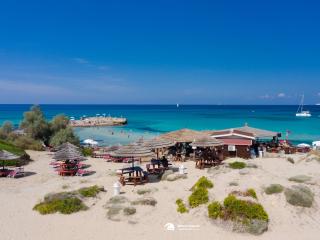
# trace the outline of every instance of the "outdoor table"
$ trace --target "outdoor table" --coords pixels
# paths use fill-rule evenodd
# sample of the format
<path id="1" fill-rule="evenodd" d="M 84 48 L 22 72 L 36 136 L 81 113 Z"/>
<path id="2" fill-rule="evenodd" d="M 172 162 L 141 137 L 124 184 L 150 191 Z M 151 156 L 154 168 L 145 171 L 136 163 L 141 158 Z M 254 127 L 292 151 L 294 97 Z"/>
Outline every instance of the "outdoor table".
<path id="1" fill-rule="evenodd" d="M 161 166 L 162 164 L 160 160 L 158 159 L 152 159 L 150 163 L 151 164 L 147 164 L 147 169 L 148 173 L 153 174 L 159 175 L 160 174 L 164 172 L 166 168 Z"/>
<path id="2" fill-rule="evenodd" d="M 135 167 L 131 167 L 120 169 L 121 173 L 120 174 L 120 183 L 123 185 L 127 184 L 131 184 L 133 183 L 135 187 L 138 184 L 142 184 L 146 182 L 147 180 L 144 174 L 144 172 L 142 168 L 137 166 Z"/>
<path id="3" fill-rule="evenodd" d="M 58 172 L 60 176 L 74 176 L 76 174 L 77 170 L 76 168 L 72 169 L 59 169 L 59 170 Z"/>

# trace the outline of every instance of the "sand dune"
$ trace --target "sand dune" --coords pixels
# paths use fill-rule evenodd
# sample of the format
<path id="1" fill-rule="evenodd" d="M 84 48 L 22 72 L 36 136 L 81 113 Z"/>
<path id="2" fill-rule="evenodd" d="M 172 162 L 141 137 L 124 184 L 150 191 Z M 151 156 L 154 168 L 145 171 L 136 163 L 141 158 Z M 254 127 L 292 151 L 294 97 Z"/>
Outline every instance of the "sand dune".
<path id="1" fill-rule="evenodd" d="M 249 162 L 256 164 L 258 168 L 249 168 L 240 175 L 238 170 L 222 166 L 218 169 L 208 171 L 195 169 L 193 162 L 182 163 L 187 167 L 188 178 L 172 182 L 162 181 L 135 187 L 131 186 L 122 187 L 123 196 L 132 201 L 141 197 L 137 193 L 137 189 L 150 188 L 154 190 L 148 195 L 157 200 L 157 206 L 136 206 L 137 210 L 136 214 L 128 217 L 123 217 L 118 221 L 108 220 L 106 204 L 113 194 L 112 184 L 118 179 L 113 172 L 123 164 L 107 163 L 100 159 L 89 159 L 86 163 L 91 165 L 90 170 L 97 171 L 93 175 L 85 177 L 60 177 L 49 167 L 50 155 L 45 152 L 27 151 L 35 161 L 25 167 L 25 170 L 36 174 L 17 179 L 0 178 L 0 216 L 1 240 L 9 240 L 28 239 L 32 240 L 43 239 L 51 240 L 60 239 L 91 239 L 191 239 L 318 239 L 320 231 L 320 214 L 318 210 L 320 188 L 320 163 L 316 161 L 303 161 L 304 155 L 294 155 L 293 157 L 297 163 L 293 164 L 289 162 L 284 158 L 269 158 L 249 160 Z M 209 190 L 210 200 L 222 201 L 232 190 L 243 190 L 247 188 L 255 188 L 259 201 L 268 213 L 270 220 L 268 231 L 259 236 L 232 232 L 225 228 L 215 224 L 207 216 L 206 206 L 190 210 L 188 214 L 179 214 L 176 210 L 175 199 L 180 198 L 186 201 L 190 194 L 189 190 L 200 176 L 208 176 L 214 183 L 214 188 Z M 96 185 L 102 185 L 108 192 L 99 194 L 99 198 L 86 202 L 90 210 L 68 215 L 57 214 L 47 215 L 41 215 L 32 209 L 47 193 L 73 190 L 86 186 Z M 311 208 L 296 207 L 287 203 L 283 193 L 271 195 L 265 194 L 263 188 L 272 183 L 279 183 L 286 187 L 298 184 L 287 179 L 302 174 L 313 177 L 306 185 L 315 193 L 315 201 Z M 167 231 L 163 225 L 170 223 L 176 226 L 176 231 Z M 194 225 L 195 230 L 180 230 L 179 225 Z M 229 182 L 237 182 L 239 186 L 229 186 Z"/>

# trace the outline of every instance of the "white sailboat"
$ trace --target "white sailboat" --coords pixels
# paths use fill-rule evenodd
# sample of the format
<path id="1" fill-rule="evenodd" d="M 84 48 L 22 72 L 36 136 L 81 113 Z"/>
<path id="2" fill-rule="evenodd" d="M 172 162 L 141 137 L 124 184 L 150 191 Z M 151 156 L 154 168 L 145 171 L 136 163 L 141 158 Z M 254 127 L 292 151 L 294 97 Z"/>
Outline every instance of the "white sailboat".
<path id="1" fill-rule="evenodd" d="M 304 93 L 302 96 L 301 102 L 296 113 L 296 117 L 311 117 L 311 115 L 310 111 L 305 111 L 303 110 L 304 102 Z"/>

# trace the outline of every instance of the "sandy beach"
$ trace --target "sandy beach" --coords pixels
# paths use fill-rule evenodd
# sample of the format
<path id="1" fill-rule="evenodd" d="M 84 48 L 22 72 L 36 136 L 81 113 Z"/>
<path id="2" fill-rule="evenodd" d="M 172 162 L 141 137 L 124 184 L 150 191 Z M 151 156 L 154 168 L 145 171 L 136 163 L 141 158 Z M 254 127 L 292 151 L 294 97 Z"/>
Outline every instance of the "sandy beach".
<path id="1" fill-rule="evenodd" d="M 59 177 L 49 165 L 51 158 L 50 153 L 46 152 L 27 151 L 34 161 L 25 167 L 25 171 L 35 173 L 26 177 L 15 179 L 2 178 L 0 182 L 0 216 L 1 240 L 7 240 L 28 239 L 32 240 L 45 239 L 49 240 L 62 239 L 76 240 L 85 239 L 95 240 L 102 239 L 318 239 L 320 231 L 320 214 L 318 210 L 320 189 L 320 164 L 316 160 L 306 161 L 304 154 L 294 155 L 295 164 L 290 163 L 284 158 L 268 158 L 256 159 L 247 161 L 257 165 L 257 168 L 247 168 L 244 175 L 238 173 L 242 170 L 231 169 L 223 165 L 219 169 L 203 170 L 195 169 L 194 162 L 187 162 L 183 163 L 187 170 L 188 179 L 180 179 L 172 182 L 162 181 L 135 187 L 131 186 L 125 186 L 121 188 L 122 195 L 130 200 L 134 200 L 140 197 L 137 193 L 137 189 L 152 188 L 153 192 L 149 194 L 157 200 L 156 206 L 137 206 L 137 213 L 129 217 L 124 217 L 117 221 L 110 220 L 106 215 L 107 211 L 104 206 L 113 194 L 112 184 L 119 179 L 114 174 L 115 170 L 122 167 L 123 163 L 108 163 L 101 159 L 90 158 L 85 163 L 91 165 L 90 170 L 95 170 L 95 174 L 85 177 Z M 214 184 L 214 188 L 209 190 L 210 201 L 216 200 L 221 201 L 233 190 L 244 190 L 251 187 L 256 190 L 259 201 L 268 213 L 270 219 L 268 231 L 259 236 L 242 233 L 236 233 L 215 224 L 208 218 L 206 205 L 191 210 L 186 214 L 181 214 L 176 211 L 176 198 L 182 198 L 185 202 L 190 194 L 190 189 L 200 176 L 207 176 Z M 32 210 L 33 206 L 41 200 L 48 193 L 74 190 L 95 184 L 103 186 L 107 191 L 100 193 L 96 199 L 86 201 L 89 210 L 69 215 L 56 214 L 48 215 L 41 215 L 37 212 Z M 278 183 L 286 187 L 298 184 L 287 180 L 290 177 L 303 174 L 313 178 L 306 184 L 315 194 L 315 201 L 311 208 L 296 207 L 287 203 L 283 193 L 271 195 L 265 195 L 263 188 L 272 183 Z M 163 226 L 168 223 L 173 223 L 176 227 L 175 231 L 169 231 Z M 180 225 L 194 225 L 193 230 L 182 230 Z M 228 186 L 231 181 L 238 182 L 239 186 Z M 225 162 L 234 161 L 234 159 L 229 159 Z"/>

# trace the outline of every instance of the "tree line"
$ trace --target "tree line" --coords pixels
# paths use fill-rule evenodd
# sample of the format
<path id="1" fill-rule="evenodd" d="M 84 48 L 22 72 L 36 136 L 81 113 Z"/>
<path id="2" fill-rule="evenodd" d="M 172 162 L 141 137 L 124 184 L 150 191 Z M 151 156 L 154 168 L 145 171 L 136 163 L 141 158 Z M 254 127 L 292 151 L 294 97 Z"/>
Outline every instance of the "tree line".
<path id="1" fill-rule="evenodd" d="M 14 125 L 9 121 L 4 122 L 0 130 L 0 139 L 7 141 L 19 147 L 24 149 L 41 150 L 47 146 L 51 146 L 55 147 L 61 145 L 62 143 L 69 142 L 79 146 L 80 143 L 79 138 L 75 135 L 73 129 L 69 125 L 69 118 L 62 114 L 56 116 L 49 122 L 45 117 L 39 105 L 35 105 L 30 108 L 30 111 L 24 112 L 24 117 L 20 125 L 21 132 L 14 131 Z"/>

